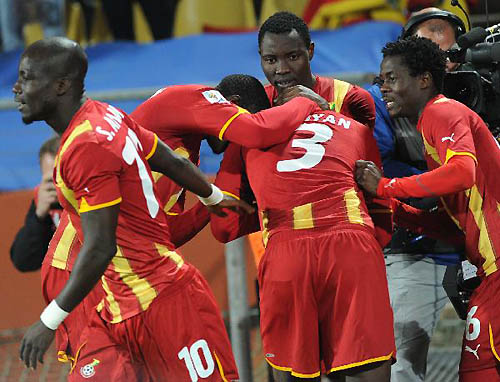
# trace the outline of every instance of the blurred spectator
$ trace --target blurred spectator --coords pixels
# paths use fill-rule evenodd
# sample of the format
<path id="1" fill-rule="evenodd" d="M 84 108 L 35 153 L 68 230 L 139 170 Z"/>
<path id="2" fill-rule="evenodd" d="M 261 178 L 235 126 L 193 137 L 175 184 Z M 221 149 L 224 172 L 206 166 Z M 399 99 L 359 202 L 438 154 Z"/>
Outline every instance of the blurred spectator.
<path id="1" fill-rule="evenodd" d="M 174 19 L 177 6 L 179 0 L 137 0 L 140 4 L 150 27 L 155 40 L 165 39 L 172 37 L 173 31 Z M 132 0 L 102 0 L 102 4 L 113 36 L 116 40 L 135 40 L 136 38 L 134 31 L 133 19 Z"/>
<path id="2" fill-rule="evenodd" d="M 60 214 L 62 210 L 57 200 L 57 196 L 55 187 L 52 178 L 54 163 L 60 141 L 58 137 L 52 137 L 41 146 L 39 153 L 40 166 L 42 175 L 41 182 L 34 190 L 34 197 L 26 216 L 24 226 L 20 229 L 15 238 L 10 250 L 11 259 L 15 267 L 20 271 L 25 272 L 38 270 L 41 266 L 44 257 L 51 239 L 59 222 Z"/>
<path id="3" fill-rule="evenodd" d="M 0 31 L 3 51 L 9 51 L 15 49 L 22 48 L 25 41 L 34 42 L 34 39 L 62 35 L 64 34 L 63 22 L 64 10 L 64 0 L 0 0 Z M 35 34 L 36 38 L 32 35 Z"/>

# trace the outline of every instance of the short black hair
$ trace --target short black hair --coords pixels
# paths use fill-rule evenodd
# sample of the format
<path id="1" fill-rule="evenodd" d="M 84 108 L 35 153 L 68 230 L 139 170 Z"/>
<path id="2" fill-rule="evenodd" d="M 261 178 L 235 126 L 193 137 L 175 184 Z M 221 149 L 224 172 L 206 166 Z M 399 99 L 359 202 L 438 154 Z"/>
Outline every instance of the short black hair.
<path id="1" fill-rule="evenodd" d="M 223 96 L 227 98 L 231 96 L 238 95 L 240 98 L 237 104 L 242 107 L 253 113 L 255 113 L 271 107 L 269 99 L 261 82 L 253 76 L 242 74 L 232 74 L 223 78 L 217 86 L 216 89 L 220 91 Z"/>
<path id="2" fill-rule="evenodd" d="M 407 38 L 387 43 L 382 50 L 383 57 L 400 56 L 404 64 L 408 67 L 410 75 L 413 77 L 428 72 L 432 75 L 433 82 L 438 92 L 442 92 L 446 66 L 446 56 L 445 52 L 441 50 L 437 44 L 426 38 L 412 36 Z"/>
<path id="3" fill-rule="evenodd" d="M 35 42 L 26 48 L 21 57 L 28 57 L 41 63 L 42 69 L 44 73 L 54 79 L 64 77 L 66 77 L 75 83 L 75 97 L 80 98 L 84 92 L 84 82 L 88 67 L 88 61 L 86 53 L 80 45 L 74 41 L 64 37 L 50 37 Z"/>
<path id="4" fill-rule="evenodd" d="M 311 40 L 309 29 L 304 20 L 291 12 L 282 11 L 274 14 L 267 19 L 259 29 L 258 38 L 259 49 L 265 33 L 268 32 L 276 34 L 290 33 L 294 29 L 295 29 L 305 44 L 306 48 L 310 48 Z"/>

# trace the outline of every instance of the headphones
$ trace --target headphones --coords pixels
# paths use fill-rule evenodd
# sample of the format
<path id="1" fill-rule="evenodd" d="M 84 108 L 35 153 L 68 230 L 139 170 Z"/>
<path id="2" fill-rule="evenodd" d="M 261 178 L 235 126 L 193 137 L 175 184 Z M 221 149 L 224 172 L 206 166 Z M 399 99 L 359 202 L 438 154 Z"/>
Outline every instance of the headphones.
<path id="1" fill-rule="evenodd" d="M 455 35 L 456 39 L 467 31 L 463 22 L 459 17 L 452 13 L 447 11 L 439 10 L 420 14 L 410 18 L 404 27 L 400 38 L 406 38 L 412 35 L 417 26 L 423 22 L 432 19 L 442 19 L 448 21 L 453 27 L 455 31 Z"/>

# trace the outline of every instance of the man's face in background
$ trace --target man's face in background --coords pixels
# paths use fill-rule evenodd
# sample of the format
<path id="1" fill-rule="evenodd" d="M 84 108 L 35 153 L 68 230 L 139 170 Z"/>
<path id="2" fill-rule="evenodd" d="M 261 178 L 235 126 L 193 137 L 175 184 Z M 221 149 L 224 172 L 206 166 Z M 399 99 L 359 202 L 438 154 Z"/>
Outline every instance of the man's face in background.
<path id="1" fill-rule="evenodd" d="M 438 44 L 443 51 L 446 51 L 453 47 L 456 43 L 455 35 L 455 31 L 451 24 L 447 21 L 442 19 L 430 19 L 419 24 L 414 35 L 420 37 L 427 38 Z M 446 67 L 447 73 L 456 70 L 459 64 L 451 62 L 448 59 Z"/>

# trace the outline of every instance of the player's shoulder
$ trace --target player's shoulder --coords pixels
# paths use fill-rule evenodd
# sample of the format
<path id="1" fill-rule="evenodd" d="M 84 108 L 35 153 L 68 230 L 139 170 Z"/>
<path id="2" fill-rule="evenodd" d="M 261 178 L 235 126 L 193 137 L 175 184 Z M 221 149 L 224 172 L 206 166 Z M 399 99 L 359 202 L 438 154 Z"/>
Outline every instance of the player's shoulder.
<path id="1" fill-rule="evenodd" d="M 463 104 L 453 99 L 448 98 L 444 96 L 438 96 L 427 103 L 422 114 L 422 120 L 428 123 L 433 122 L 439 124 L 446 122 L 451 123 L 460 119 L 465 118 L 473 112 Z"/>
<path id="2" fill-rule="evenodd" d="M 334 129 L 347 130 L 354 130 L 365 129 L 370 131 L 369 127 L 366 126 L 358 122 L 352 118 L 345 115 L 341 113 L 330 110 L 317 110 L 309 115 L 305 120 L 305 123 L 313 123 L 326 124 L 330 126 Z"/>
<path id="3" fill-rule="evenodd" d="M 81 113 L 77 117 L 71 124 L 68 132 L 64 134 L 61 146 L 61 154 L 64 152 L 87 152 L 94 150 L 98 147 L 105 150 L 110 150 L 114 142 L 116 142 L 115 137 L 121 134 L 122 127 L 125 125 L 130 125 L 130 120 L 125 112 L 107 103 L 90 100 L 86 104 L 86 109 Z"/>

